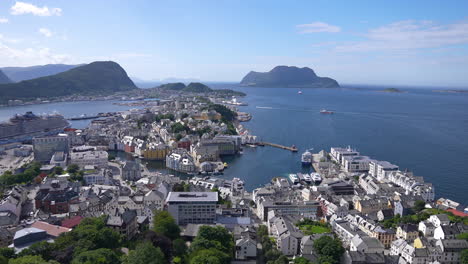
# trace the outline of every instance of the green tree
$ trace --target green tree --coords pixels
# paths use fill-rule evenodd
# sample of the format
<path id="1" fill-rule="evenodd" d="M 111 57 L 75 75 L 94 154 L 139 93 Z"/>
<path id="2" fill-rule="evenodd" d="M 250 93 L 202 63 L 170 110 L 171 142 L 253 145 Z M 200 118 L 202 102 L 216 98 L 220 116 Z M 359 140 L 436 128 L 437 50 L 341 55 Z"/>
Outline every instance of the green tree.
<path id="1" fill-rule="evenodd" d="M 310 264 L 309 260 L 303 257 L 296 257 L 294 260 L 294 264 Z"/>
<path id="2" fill-rule="evenodd" d="M 47 261 L 42 258 L 39 256 L 34 256 L 29 255 L 21 257 L 14 259 L 10 259 L 8 263 L 11 264 L 48 264 L 57 263 L 59 262 L 53 261 Z"/>
<path id="3" fill-rule="evenodd" d="M 425 204 L 426 204 L 425 202 L 421 200 L 417 200 L 415 203 L 415 204 L 412 209 L 415 213 L 419 213 L 421 211 L 425 209 Z"/>
<path id="4" fill-rule="evenodd" d="M 0 256 L 0 264 L 8 264 L 8 262 L 9 262 L 7 258 L 3 256 Z"/>
<path id="5" fill-rule="evenodd" d="M 467 240 L 468 242 L 468 232 L 464 232 L 466 233 L 462 233 L 458 235 L 457 234 L 457 239 Z"/>
<path id="6" fill-rule="evenodd" d="M 323 255 L 321 255 L 321 257 L 320 255 L 317 263 L 320 264 L 337 264 L 340 262 L 336 260 L 331 256 Z"/>
<path id="7" fill-rule="evenodd" d="M 52 174 L 53 173 L 55 175 L 62 175 L 64 173 L 64 169 L 62 167 L 58 166 L 56 166 L 53 170 Z"/>
<path id="8" fill-rule="evenodd" d="M 332 263 L 339 263 L 339 261 L 343 253 L 344 253 L 344 249 L 341 243 L 342 242 L 337 239 L 329 236 L 323 236 L 314 241 L 314 246 L 313 244 L 314 249 L 319 255 L 320 256 L 325 258 L 325 256 L 329 257 L 335 261 L 335 262 Z"/>
<path id="9" fill-rule="evenodd" d="M 186 244 L 185 241 L 180 238 L 173 240 L 173 251 L 175 256 L 182 256 L 186 254 L 187 250 L 188 249 Z"/>
<path id="10" fill-rule="evenodd" d="M 193 256 L 190 262 L 190 264 L 221 264 L 230 263 L 230 256 L 227 254 L 221 251 L 214 249 L 205 249 L 197 252 L 195 256 Z"/>
<path id="11" fill-rule="evenodd" d="M 5 247 L 6 248 L 0 248 L 0 256 L 2 256 L 8 259 L 13 258 L 15 255 L 15 253 L 14 249 Z"/>
<path id="12" fill-rule="evenodd" d="M 153 223 L 154 225 L 153 230 L 157 233 L 161 234 L 173 240 L 179 237 L 180 235 L 180 229 L 178 225 L 176 223 L 173 217 L 166 211 L 155 211 L 154 216 Z"/>
<path id="13" fill-rule="evenodd" d="M 123 262 L 123 264 L 161 264 L 166 262 L 164 255 L 160 248 L 155 248 L 152 244 L 148 242 L 143 242 L 145 243 L 138 244 L 135 250 L 131 250 L 128 255 Z"/>
<path id="14" fill-rule="evenodd" d="M 278 259 L 282 255 L 281 252 L 276 249 L 271 249 L 265 252 L 265 259 L 268 261 L 274 261 Z"/>
<path id="15" fill-rule="evenodd" d="M 111 264 L 120 263 L 119 256 L 112 250 L 104 248 L 99 248 L 99 249 L 83 252 L 74 257 L 72 261 L 72 264 Z"/>
<path id="16" fill-rule="evenodd" d="M 220 242 L 221 246 L 226 250 L 223 252 L 231 252 L 234 246 L 233 238 L 232 236 L 226 228 L 219 226 L 212 227 L 210 226 L 201 226 L 198 233 L 196 238 L 195 238 L 194 242 L 199 239 L 203 239 Z"/>
<path id="17" fill-rule="evenodd" d="M 68 164 L 67 171 L 68 173 L 73 174 L 78 172 L 80 168 L 79 167 L 77 164 L 70 164 L 69 166 Z"/>
<path id="18" fill-rule="evenodd" d="M 53 245 L 50 243 L 45 241 L 41 241 L 33 244 L 28 248 L 24 250 L 19 253 L 19 256 L 34 255 L 38 255 L 42 257 L 43 259 L 48 260 L 52 258 L 51 254 L 53 250 Z"/>
<path id="19" fill-rule="evenodd" d="M 463 264 L 468 264 L 468 249 L 464 249 L 461 253 L 460 259 L 460 263 Z"/>

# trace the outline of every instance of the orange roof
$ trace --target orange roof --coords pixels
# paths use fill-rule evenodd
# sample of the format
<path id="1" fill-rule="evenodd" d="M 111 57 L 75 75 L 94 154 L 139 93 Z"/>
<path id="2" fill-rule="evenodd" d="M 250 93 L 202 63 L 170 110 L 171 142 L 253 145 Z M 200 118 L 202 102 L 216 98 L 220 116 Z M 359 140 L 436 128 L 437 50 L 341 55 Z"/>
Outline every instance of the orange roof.
<path id="1" fill-rule="evenodd" d="M 447 209 L 446 211 L 450 212 L 455 215 L 458 216 L 464 217 L 468 217 L 468 214 L 465 213 L 454 209 Z"/>
<path id="2" fill-rule="evenodd" d="M 84 217 L 78 216 L 74 216 L 74 217 L 67 219 L 62 220 L 62 227 L 70 228 L 74 228 L 75 226 L 79 225 L 83 218 Z"/>
<path id="3" fill-rule="evenodd" d="M 47 234 L 54 237 L 58 237 L 60 234 L 71 231 L 71 229 L 69 228 L 59 226 L 50 224 L 45 222 L 39 221 L 37 221 L 30 226 L 33 227 L 46 231 Z"/>

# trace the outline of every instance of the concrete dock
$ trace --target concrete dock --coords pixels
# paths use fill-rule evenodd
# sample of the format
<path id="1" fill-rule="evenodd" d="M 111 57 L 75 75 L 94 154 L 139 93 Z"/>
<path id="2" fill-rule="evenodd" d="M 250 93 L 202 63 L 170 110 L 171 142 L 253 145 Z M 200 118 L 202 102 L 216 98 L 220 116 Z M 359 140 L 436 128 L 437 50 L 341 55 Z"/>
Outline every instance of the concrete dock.
<path id="1" fill-rule="evenodd" d="M 278 148 L 288 150 L 293 152 L 297 152 L 299 150 L 294 146 L 289 147 L 273 143 L 267 142 L 258 142 L 257 145 L 262 146 L 269 146 Z"/>

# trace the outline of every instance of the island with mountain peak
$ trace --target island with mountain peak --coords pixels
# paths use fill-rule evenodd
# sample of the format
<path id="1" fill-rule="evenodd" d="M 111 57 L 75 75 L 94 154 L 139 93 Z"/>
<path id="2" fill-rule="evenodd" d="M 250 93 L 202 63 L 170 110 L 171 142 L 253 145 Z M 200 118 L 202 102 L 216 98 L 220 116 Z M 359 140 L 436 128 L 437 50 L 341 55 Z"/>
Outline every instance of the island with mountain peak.
<path id="1" fill-rule="evenodd" d="M 305 67 L 301 68 L 293 66 L 277 66 L 268 72 L 259 72 L 251 71 L 244 77 L 240 83 L 241 86 L 260 87 L 272 87 L 295 88 L 339 88 L 340 86 L 336 80 L 328 77 L 319 77 L 311 68 Z"/>

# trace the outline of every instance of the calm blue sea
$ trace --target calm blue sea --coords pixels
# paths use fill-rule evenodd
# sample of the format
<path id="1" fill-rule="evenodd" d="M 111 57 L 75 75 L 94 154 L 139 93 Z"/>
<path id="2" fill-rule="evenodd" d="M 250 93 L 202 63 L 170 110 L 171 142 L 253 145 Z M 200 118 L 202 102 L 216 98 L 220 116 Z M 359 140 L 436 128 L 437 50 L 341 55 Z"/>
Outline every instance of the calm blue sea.
<path id="1" fill-rule="evenodd" d="M 401 170 L 407 168 L 435 185 L 437 196 L 451 198 L 468 205 L 468 93 L 444 93 L 434 92 L 428 89 L 404 89 L 407 93 L 385 93 L 370 89 L 303 89 L 303 94 L 298 94 L 298 89 L 272 88 L 234 88 L 249 94 L 242 100 L 249 104 L 239 108 L 254 115 L 251 121 L 244 124 L 251 132 L 265 141 L 286 145 L 296 145 L 299 149 L 298 154 L 270 147 L 246 148 L 242 157 L 229 160 L 230 166 L 224 177 L 238 177 L 244 179 L 248 188 L 252 189 L 267 182 L 273 177 L 301 171 L 300 154 L 307 149 L 312 148 L 317 152 L 323 149 L 329 151 L 330 147 L 351 145 L 363 154 L 379 160 L 386 160 L 400 166 Z M 318 112 L 323 108 L 336 111 L 334 115 L 323 115 Z M 267 107 L 272 109 L 257 108 Z"/>
<path id="2" fill-rule="evenodd" d="M 243 155 L 227 159 L 229 166 L 223 178 L 238 177 L 245 180 L 246 187 L 250 190 L 266 183 L 273 177 L 301 171 L 300 154 L 307 149 L 312 148 L 317 152 L 323 149 L 328 150 L 334 146 L 350 146 L 375 159 L 386 160 L 398 165 L 403 169 L 407 168 L 435 185 L 437 196 L 451 198 L 468 205 L 468 94 L 433 92 L 429 89 L 404 89 L 407 93 L 384 93 L 369 89 L 303 89 L 302 96 L 297 93 L 298 89 L 282 88 L 234 88 L 246 92 L 248 97 L 240 99 L 249 105 L 239 108 L 254 115 L 251 121 L 243 124 L 253 133 L 265 141 L 286 145 L 296 145 L 299 149 L 298 153 L 267 147 L 245 148 Z M 0 108 L 0 120 L 5 120 L 15 113 L 23 113 L 28 110 L 37 113 L 57 111 L 68 117 L 103 112 L 126 110 L 129 107 L 113 105 L 111 101 L 105 102 L 86 102 L 58 103 L 7 108 Z M 322 115 L 318 113 L 323 108 L 336 111 L 335 115 Z M 73 122 L 74 127 L 85 127 L 89 120 Z M 154 169 L 163 169 L 163 164 L 157 164 Z"/>

